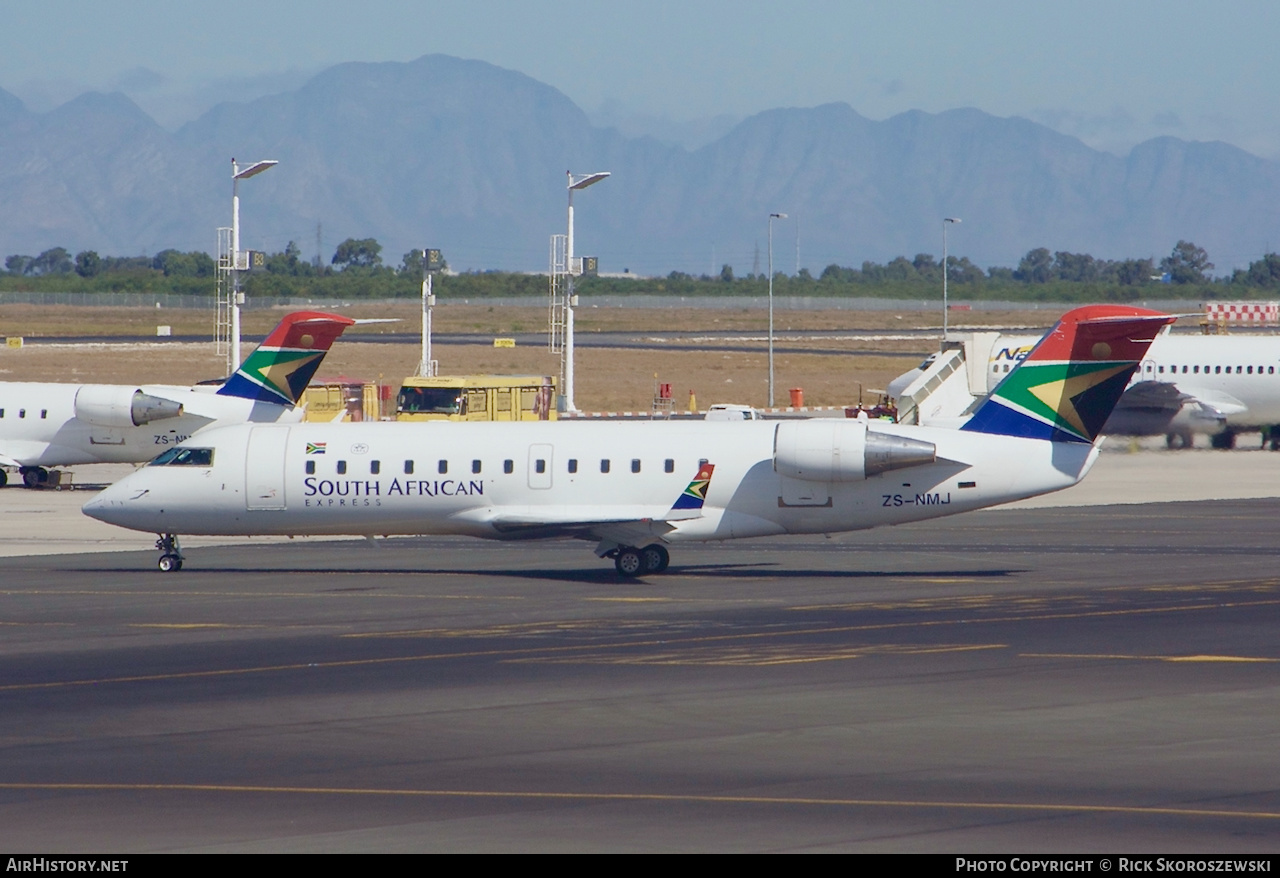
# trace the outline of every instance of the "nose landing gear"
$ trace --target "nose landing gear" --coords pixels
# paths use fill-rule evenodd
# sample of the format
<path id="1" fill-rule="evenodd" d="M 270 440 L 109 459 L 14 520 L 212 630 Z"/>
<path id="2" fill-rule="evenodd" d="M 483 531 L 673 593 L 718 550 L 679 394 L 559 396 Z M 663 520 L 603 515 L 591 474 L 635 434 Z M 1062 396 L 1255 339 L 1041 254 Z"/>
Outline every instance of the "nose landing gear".
<path id="1" fill-rule="evenodd" d="M 156 549 L 162 553 L 158 561 L 158 567 L 163 572 L 176 572 L 182 569 L 184 559 L 180 547 L 177 535 L 171 534 L 161 534 L 156 542 Z"/>

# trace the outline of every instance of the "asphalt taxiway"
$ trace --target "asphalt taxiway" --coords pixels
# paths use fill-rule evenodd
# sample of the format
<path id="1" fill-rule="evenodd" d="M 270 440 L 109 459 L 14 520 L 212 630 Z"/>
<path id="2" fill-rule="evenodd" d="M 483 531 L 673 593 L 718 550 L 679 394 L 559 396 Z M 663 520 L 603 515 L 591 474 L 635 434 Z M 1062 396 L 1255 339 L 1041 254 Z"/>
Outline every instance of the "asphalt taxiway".
<path id="1" fill-rule="evenodd" d="M 182 574 L 156 572 L 153 552 L 122 551 L 6 557 L 0 596 L 0 838 L 9 849 L 42 851 L 799 850 L 993 852 L 1271 852 L 1280 844 L 1280 548 L 1276 498 L 1147 502 L 1125 487 L 1130 503 L 989 511 L 882 531 L 675 548 L 667 575 L 624 583 L 582 543 L 493 544 L 461 539 L 263 543 L 194 547 Z M 1239 453 L 1255 484 L 1269 491 L 1280 455 Z M 1149 455 L 1173 472 L 1192 457 Z"/>

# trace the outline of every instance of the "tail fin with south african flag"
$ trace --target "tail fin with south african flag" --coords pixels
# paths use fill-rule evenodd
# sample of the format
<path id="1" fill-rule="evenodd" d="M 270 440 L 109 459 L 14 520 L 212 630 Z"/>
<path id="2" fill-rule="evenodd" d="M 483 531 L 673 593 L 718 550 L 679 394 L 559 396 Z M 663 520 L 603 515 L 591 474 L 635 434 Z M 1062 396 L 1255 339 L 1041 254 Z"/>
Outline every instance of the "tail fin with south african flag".
<path id="1" fill-rule="evenodd" d="M 238 397 L 284 406 L 295 406 L 333 343 L 347 327 L 356 323 L 354 319 L 330 313 L 303 311 L 288 314 L 251 354 L 217 392 L 221 395 Z"/>
<path id="2" fill-rule="evenodd" d="M 1093 305 L 1070 310 L 999 385 L 960 429 L 966 431 L 1031 438 L 1060 442 L 1094 443 L 1159 330 L 1177 318 L 1147 309 L 1116 305 Z"/>

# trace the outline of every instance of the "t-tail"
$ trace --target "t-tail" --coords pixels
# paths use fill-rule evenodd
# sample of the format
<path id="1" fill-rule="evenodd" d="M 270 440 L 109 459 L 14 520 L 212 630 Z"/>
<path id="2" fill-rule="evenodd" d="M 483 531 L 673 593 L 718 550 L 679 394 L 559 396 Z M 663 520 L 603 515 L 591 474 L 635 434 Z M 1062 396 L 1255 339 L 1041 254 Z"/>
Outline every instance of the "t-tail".
<path id="1" fill-rule="evenodd" d="M 1114 305 L 1092 305 L 1068 311 L 1055 326 L 985 400 L 961 430 L 1052 441 L 1093 444 L 1160 329 L 1177 318 L 1145 309 Z"/>
<path id="2" fill-rule="evenodd" d="M 286 315 L 280 323 L 249 356 L 217 392 L 221 395 L 234 396 L 284 406 L 295 406 L 333 343 L 354 320 L 344 316 L 320 312 L 301 311 Z"/>

